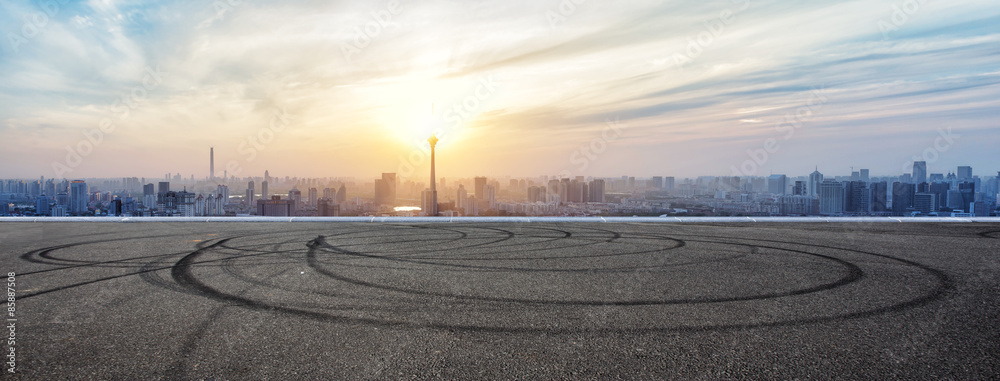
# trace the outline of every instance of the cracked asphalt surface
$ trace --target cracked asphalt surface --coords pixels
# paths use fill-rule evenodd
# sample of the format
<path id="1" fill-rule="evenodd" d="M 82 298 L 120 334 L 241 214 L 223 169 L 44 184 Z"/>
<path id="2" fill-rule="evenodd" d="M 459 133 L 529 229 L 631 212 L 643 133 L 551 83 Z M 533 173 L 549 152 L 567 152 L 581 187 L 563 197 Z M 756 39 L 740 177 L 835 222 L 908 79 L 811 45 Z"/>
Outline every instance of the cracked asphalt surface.
<path id="1" fill-rule="evenodd" d="M 0 271 L 16 273 L 16 374 L 4 373 L 7 379 L 542 379 L 631 378 L 768 379 L 997 379 L 1000 369 L 1000 225 L 979 223 L 838 223 L 766 224 L 544 223 L 384 224 L 360 223 L 0 223 Z"/>

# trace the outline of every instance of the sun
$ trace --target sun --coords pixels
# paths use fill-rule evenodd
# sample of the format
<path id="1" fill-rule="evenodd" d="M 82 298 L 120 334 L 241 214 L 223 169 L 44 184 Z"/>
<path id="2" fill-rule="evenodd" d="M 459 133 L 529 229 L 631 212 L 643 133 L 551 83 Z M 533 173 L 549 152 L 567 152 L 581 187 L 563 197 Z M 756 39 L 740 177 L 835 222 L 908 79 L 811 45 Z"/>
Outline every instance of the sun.
<path id="1" fill-rule="evenodd" d="M 446 146 L 459 138 L 458 128 L 447 128 L 443 115 L 453 99 L 459 97 L 465 89 L 455 81 L 441 80 L 413 80 L 388 83 L 378 86 L 369 96 L 374 97 L 377 105 L 375 119 L 386 139 L 409 146 L 427 145 L 426 140 L 435 133 L 440 139 L 439 146 Z"/>

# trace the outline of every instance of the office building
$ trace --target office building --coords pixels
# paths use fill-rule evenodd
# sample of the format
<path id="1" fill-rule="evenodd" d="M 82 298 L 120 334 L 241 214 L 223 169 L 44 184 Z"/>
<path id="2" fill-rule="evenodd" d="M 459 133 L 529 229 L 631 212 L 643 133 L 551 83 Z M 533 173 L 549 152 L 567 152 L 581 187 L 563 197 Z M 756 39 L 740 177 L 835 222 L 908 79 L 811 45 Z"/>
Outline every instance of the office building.
<path id="1" fill-rule="evenodd" d="M 83 214 L 88 212 L 89 196 L 89 189 L 86 183 L 82 180 L 75 180 L 70 183 L 70 205 L 69 212 L 75 214 Z"/>
<path id="2" fill-rule="evenodd" d="M 255 194 L 255 185 L 253 181 L 250 181 L 246 190 L 246 195 L 245 199 L 248 206 L 250 205 L 254 205 L 256 201 Z"/>
<path id="3" fill-rule="evenodd" d="M 870 196 L 871 194 L 870 200 L 871 212 L 876 213 L 883 213 L 889 211 L 888 194 L 888 189 L 887 182 L 884 181 L 880 182 L 869 183 Z"/>
<path id="4" fill-rule="evenodd" d="M 815 171 L 809 175 L 808 186 L 808 195 L 812 197 L 819 197 L 819 188 L 820 184 L 824 181 L 824 177 L 822 173 L 818 172 L 818 166 Z"/>
<path id="5" fill-rule="evenodd" d="M 317 188 L 310 188 L 308 191 L 308 203 L 309 207 L 313 208 L 317 208 L 318 206 L 318 192 Z"/>
<path id="6" fill-rule="evenodd" d="M 916 186 L 912 183 L 894 182 L 892 186 L 892 211 L 894 215 L 902 216 L 908 213 L 913 208 L 914 202 L 914 198 Z"/>
<path id="7" fill-rule="evenodd" d="M 302 204 L 302 200 L 301 191 L 296 188 L 292 188 L 288 193 L 288 200 L 295 208 L 299 208 Z M 272 199 L 273 201 L 273 196 Z"/>
<path id="8" fill-rule="evenodd" d="M 970 181 L 973 179 L 972 170 L 972 166 L 959 166 L 957 172 L 957 179 L 960 181 Z"/>
<path id="9" fill-rule="evenodd" d="M 475 177 L 474 181 L 475 183 L 475 196 L 481 200 L 485 198 L 484 188 L 487 184 L 487 177 Z"/>
<path id="10" fill-rule="evenodd" d="M 589 202 L 600 203 L 605 203 L 605 191 L 606 185 L 604 179 L 595 179 L 589 183 Z"/>
<path id="11" fill-rule="evenodd" d="M 915 161 L 913 164 L 911 183 L 917 184 L 927 182 L 927 166 L 926 161 Z"/>
<path id="12" fill-rule="evenodd" d="M 938 197 L 935 193 L 915 193 L 913 198 L 914 202 L 914 209 L 923 214 L 937 213 L 938 207 L 937 203 Z"/>
<path id="13" fill-rule="evenodd" d="M 778 174 L 769 176 L 768 181 L 768 192 L 775 195 L 782 195 L 786 194 L 787 187 L 788 183 L 787 176 L 782 174 Z"/>
<path id="14" fill-rule="evenodd" d="M 323 198 L 318 200 L 318 215 L 324 217 L 333 217 L 340 216 L 340 205 L 332 199 L 328 198 Z"/>
<path id="15" fill-rule="evenodd" d="M 288 217 L 295 216 L 297 203 L 290 200 L 283 200 L 278 196 L 272 196 L 271 200 L 257 200 L 257 215 L 261 216 L 276 217 Z"/>
<path id="16" fill-rule="evenodd" d="M 36 215 L 45 216 L 50 215 L 50 199 L 44 195 L 39 196 L 35 201 L 36 209 Z"/>
<path id="17" fill-rule="evenodd" d="M 845 211 L 849 213 L 858 214 L 866 214 L 870 212 L 870 193 L 865 182 L 859 180 L 844 183 L 845 193 Z"/>
<path id="18" fill-rule="evenodd" d="M 843 184 L 839 182 L 831 180 L 826 180 L 819 184 L 819 214 L 829 215 L 842 214 L 845 209 L 845 193 Z"/>

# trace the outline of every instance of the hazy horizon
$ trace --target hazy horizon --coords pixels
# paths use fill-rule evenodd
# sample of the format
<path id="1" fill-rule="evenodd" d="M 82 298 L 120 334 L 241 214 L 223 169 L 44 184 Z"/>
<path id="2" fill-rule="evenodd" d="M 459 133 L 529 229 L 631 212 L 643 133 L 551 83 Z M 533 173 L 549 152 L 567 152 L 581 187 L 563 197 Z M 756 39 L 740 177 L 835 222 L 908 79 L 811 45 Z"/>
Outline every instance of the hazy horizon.
<path id="1" fill-rule="evenodd" d="M 1000 8 L 991 2 L 871 1 L 796 3 L 773 1 L 610 1 L 418 2 L 240 2 L 189 3 L 95 0 L 62 4 L 10 1 L 0 4 L 1 43 L 0 128 L 6 144 L 0 152 L 0 178 L 115 178 L 168 173 L 207 178 L 210 147 L 215 147 L 215 176 L 237 167 L 240 176 L 336 177 L 375 178 L 381 172 L 397 172 L 402 178 L 426 179 L 429 159 L 421 151 L 430 133 L 438 132 L 437 175 L 445 178 L 559 175 L 609 177 L 807 175 L 816 167 L 827 176 L 850 175 L 850 168 L 869 168 L 873 177 L 902 175 L 915 158 L 928 161 L 928 173 L 947 173 L 962 165 L 973 166 L 976 176 L 996 175 L 1000 133 Z M 80 160 L 67 157 L 67 146 Z"/>

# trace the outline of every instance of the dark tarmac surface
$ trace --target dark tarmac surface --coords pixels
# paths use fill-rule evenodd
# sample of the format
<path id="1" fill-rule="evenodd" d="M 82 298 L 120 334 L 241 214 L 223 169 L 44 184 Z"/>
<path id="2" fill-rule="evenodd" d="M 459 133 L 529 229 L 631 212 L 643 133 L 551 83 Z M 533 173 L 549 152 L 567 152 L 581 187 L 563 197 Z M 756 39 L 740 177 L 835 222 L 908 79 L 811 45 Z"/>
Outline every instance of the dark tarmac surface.
<path id="1" fill-rule="evenodd" d="M 1000 224 L 850 223 L 752 224 L 500 223 L 406 225 L 357 223 L 5 223 L 0 224 L 0 272 L 16 272 L 16 376 L 4 371 L 5 379 L 577 379 L 691 379 L 997 379 L 1000 375 Z"/>

